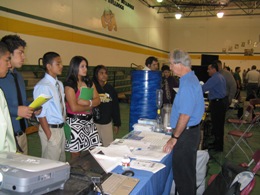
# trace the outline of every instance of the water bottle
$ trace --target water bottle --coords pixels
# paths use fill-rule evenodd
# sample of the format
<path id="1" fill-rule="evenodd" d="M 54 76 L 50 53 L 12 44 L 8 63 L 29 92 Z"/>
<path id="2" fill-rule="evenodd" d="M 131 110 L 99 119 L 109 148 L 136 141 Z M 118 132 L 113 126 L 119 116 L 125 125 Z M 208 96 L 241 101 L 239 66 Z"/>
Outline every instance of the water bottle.
<path id="1" fill-rule="evenodd" d="M 163 130 L 162 117 L 160 111 L 160 109 L 158 109 L 157 112 L 156 123 L 157 123 L 155 128 L 154 131 L 157 132 L 162 132 Z"/>
<path id="2" fill-rule="evenodd" d="M 157 89 L 156 92 L 156 105 L 159 110 L 162 106 L 163 102 L 163 90 L 161 89 Z"/>
<path id="3" fill-rule="evenodd" d="M 122 169 L 125 170 L 125 171 L 130 169 L 130 159 L 128 155 L 124 155 L 123 159 L 122 160 Z"/>
<path id="4" fill-rule="evenodd" d="M 163 107 L 163 128 L 165 133 L 167 134 L 171 134 L 170 119 L 171 109 L 172 105 L 170 104 L 164 104 Z"/>

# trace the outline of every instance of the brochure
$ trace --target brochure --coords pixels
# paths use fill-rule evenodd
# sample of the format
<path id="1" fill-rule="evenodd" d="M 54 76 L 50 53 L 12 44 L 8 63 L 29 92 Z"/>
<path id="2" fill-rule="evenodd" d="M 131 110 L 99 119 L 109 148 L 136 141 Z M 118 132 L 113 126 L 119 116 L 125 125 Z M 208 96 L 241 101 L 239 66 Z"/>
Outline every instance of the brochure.
<path id="1" fill-rule="evenodd" d="M 48 95 L 42 94 L 40 95 L 28 106 L 34 109 L 35 110 L 37 110 L 39 108 L 45 103 L 53 97 Z M 17 120 L 19 120 L 23 118 L 23 117 L 18 116 L 16 119 Z"/>

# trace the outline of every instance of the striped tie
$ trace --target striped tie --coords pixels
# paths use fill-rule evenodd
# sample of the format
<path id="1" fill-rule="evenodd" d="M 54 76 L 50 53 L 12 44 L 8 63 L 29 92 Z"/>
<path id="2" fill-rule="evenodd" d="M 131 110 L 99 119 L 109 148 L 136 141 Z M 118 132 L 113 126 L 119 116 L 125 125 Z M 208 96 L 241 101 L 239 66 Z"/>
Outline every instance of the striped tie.
<path id="1" fill-rule="evenodd" d="M 60 105 L 62 112 L 63 121 L 65 121 L 65 115 L 63 103 L 62 98 L 60 87 L 59 83 L 58 82 L 57 80 L 56 84 L 55 84 L 58 91 L 59 97 Z"/>

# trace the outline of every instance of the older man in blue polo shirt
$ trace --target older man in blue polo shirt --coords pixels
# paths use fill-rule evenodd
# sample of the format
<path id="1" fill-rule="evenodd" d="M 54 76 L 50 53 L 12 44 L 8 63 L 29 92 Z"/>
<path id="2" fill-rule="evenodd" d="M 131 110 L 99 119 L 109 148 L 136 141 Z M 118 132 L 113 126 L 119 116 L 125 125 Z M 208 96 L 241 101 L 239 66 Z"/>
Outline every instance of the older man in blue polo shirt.
<path id="1" fill-rule="evenodd" d="M 209 91 L 208 98 L 210 102 L 209 108 L 210 108 L 211 119 L 212 123 L 212 130 L 215 137 L 214 145 L 214 149 L 218 152 L 222 152 L 224 143 L 223 139 L 224 133 L 224 128 L 225 118 L 227 98 L 226 93 L 226 81 L 224 77 L 218 72 L 218 66 L 217 62 L 213 62 L 212 64 L 208 66 L 208 75 L 212 77 L 208 79 L 208 80 L 202 87 L 202 89 L 204 93 L 208 91 Z"/>
<path id="2" fill-rule="evenodd" d="M 170 68 L 174 73 L 176 75 L 180 77 L 180 81 L 179 90 L 174 100 L 172 110 L 170 122 L 173 132 L 172 136 L 162 150 L 166 152 L 173 150 L 173 175 L 177 190 L 180 195 L 196 195 L 196 168 L 197 150 L 200 140 L 200 129 L 199 125 L 204 111 L 204 100 L 202 90 L 198 79 L 192 70 L 191 72 L 191 60 L 188 54 L 181 50 L 174 50 L 170 55 Z"/>

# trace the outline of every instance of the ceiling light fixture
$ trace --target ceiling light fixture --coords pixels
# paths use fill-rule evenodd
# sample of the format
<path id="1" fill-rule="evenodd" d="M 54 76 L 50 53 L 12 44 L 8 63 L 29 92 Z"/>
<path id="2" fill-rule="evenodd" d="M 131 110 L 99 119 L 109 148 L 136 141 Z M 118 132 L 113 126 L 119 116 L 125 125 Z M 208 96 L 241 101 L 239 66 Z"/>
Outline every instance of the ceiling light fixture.
<path id="1" fill-rule="evenodd" d="M 182 14 L 180 13 L 176 13 L 175 16 L 175 17 L 178 21 L 182 16 Z"/>
<path id="2" fill-rule="evenodd" d="M 163 0 L 157 0 L 157 2 L 161 3 Z"/>
<path id="3" fill-rule="evenodd" d="M 218 12 L 217 15 L 218 18 L 222 18 L 224 16 L 224 12 Z"/>

